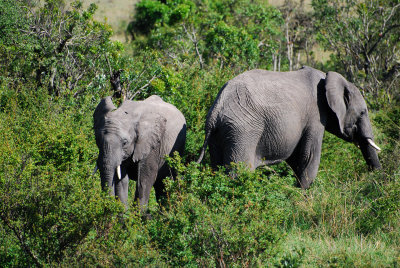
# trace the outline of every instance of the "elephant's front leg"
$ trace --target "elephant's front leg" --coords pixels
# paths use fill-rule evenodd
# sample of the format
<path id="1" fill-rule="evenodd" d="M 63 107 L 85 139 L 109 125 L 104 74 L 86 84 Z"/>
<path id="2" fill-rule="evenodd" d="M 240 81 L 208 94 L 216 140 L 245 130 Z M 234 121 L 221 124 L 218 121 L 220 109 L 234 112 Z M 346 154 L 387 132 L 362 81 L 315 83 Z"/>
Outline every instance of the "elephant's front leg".
<path id="1" fill-rule="evenodd" d="M 135 194 L 135 200 L 139 201 L 140 210 L 144 213 L 147 209 L 147 207 L 152 186 L 153 186 L 157 177 L 158 169 L 158 159 L 156 159 L 151 157 L 140 161 L 138 165 L 138 176 Z"/>
<path id="2" fill-rule="evenodd" d="M 310 187 L 317 175 L 318 170 L 320 162 L 322 141 L 323 137 L 324 130 L 323 126 L 315 126 L 307 129 L 304 134 L 296 148 L 293 154 L 287 160 L 287 162 L 291 167 L 294 171 L 298 181 L 299 185 L 302 189 L 306 189 Z"/>

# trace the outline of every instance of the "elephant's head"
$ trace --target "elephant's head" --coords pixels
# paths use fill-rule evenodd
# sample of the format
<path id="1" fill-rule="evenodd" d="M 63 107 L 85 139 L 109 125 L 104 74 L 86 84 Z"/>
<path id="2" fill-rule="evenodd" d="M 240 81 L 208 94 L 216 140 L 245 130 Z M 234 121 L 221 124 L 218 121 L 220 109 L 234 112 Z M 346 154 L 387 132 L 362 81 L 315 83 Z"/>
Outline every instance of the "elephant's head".
<path id="1" fill-rule="evenodd" d="M 165 129 L 165 119 L 154 113 L 145 110 L 143 105 L 130 101 L 124 102 L 117 110 L 112 101 L 110 96 L 101 100 L 94 113 L 94 126 L 96 141 L 99 151 L 99 155 L 97 161 L 97 166 L 100 172 L 101 180 L 103 189 L 109 187 L 111 194 L 115 195 L 113 186 L 116 179 L 121 179 L 121 163 L 130 157 L 134 163 L 147 157 L 152 149 L 160 147 L 161 138 Z"/>
<path id="2" fill-rule="evenodd" d="M 335 72 L 328 72 L 325 81 L 326 96 L 328 105 L 333 112 L 334 121 L 327 130 L 347 141 L 352 142 L 359 146 L 366 161 L 368 166 L 372 168 L 381 168 L 377 153 L 381 149 L 373 142 L 373 134 L 366 104 L 360 92 L 356 86 L 349 82 L 342 76 Z"/>

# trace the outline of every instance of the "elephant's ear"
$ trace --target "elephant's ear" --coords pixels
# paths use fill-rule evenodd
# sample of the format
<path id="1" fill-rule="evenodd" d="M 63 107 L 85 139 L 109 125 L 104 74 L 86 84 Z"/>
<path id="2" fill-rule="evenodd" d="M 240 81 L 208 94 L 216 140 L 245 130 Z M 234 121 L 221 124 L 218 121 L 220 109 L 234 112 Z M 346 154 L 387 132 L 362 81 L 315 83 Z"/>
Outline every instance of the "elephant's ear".
<path id="1" fill-rule="evenodd" d="M 136 130 L 137 138 L 135 145 L 134 152 L 132 158 L 134 162 L 141 160 L 147 157 L 151 151 L 156 150 L 160 150 L 161 142 L 163 136 L 164 136 L 166 125 L 166 119 L 162 116 L 154 113 L 150 113 L 140 117 L 140 120 L 137 124 Z"/>
<path id="2" fill-rule="evenodd" d="M 102 99 L 96 108 L 93 115 L 94 123 L 94 128 L 97 129 L 102 125 L 102 122 L 104 122 L 104 118 L 107 114 L 108 113 L 116 109 L 112 101 L 111 96 L 109 96 L 107 97 Z"/>
<path id="3" fill-rule="evenodd" d="M 331 109 L 335 114 L 339 125 L 340 133 L 344 134 L 344 128 L 345 118 L 349 102 L 349 92 L 347 88 L 347 80 L 343 76 L 338 73 L 334 72 L 328 72 L 326 76 L 325 84 L 326 92 L 326 96 L 328 104 Z"/>

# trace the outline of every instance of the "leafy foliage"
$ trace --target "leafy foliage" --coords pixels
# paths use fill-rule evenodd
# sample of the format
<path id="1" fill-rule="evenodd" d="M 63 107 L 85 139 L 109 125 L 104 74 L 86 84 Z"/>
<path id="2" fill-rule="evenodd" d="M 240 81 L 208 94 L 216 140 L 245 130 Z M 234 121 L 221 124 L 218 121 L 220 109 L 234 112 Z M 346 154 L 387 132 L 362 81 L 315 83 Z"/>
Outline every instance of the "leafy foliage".
<path id="1" fill-rule="evenodd" d="M 117 53 L 120 47 L 109 40 L 112 33 L 110 28 L 93 20 L 93 15 L 97 7 L 93 4 L 86 10 L 82 10 L 82 3 L 78 1 L 74 2 L 71 10 L 67 10 L 63 0 L 46 0 L 43 5 L 35 5 L 30 1 L 8 1 L 4 0 L 6 8 L 5 13 L 5 18 L 10 18 L 14 13 L 21 16 L 15 23 L 9 24 L 10 20 L 5 19 L 4 30 L 7 34 L 3 35 L 0 50 L 0 57 L 3 62 L 12 63 L 3 65 L 6 77 L 15 79 L 22 77 L 28 80 L 34 81 L 37 85 L 47 87 L 50 94 L 60 95 L 61 93 L 67 95 L 79 94 L 78 86 L 89 83 L 102 69 L 105 64 L 104 53 L 109 52 Z"/>
<path id="2" fill-rule="evenodd" d="M 400 4 L 396 1 L 389 0 L 379 1 L 374 1 L 354 0 L 350 1 L 336 0 L 332 1 L 322 0 L 313 0 L 314 15 L 316 20 L 316 25 L 319 34 L 318 37 L 324 47 L 333 51 L 332 57 L 339 70 L 343 70 L 350 80 L 354 81 L 368 92 L 373 93 L 376 98 L 378 91 L 383 91 L 387 98 L 391 99 L 394 93 L 398 95 L 397 89 L 399 81 L 398 76 L 400 69 L 398 52 L 400 43 L 399 40 L 400 30 L 400 26 L 398 22 L 400 18 Z"/>
<path id="3" fill-rule="evenodd" d="M 92 19 L 96 8 L 92 5 L 85 9 L 79 0 L 68 6 L 62 0 L 22 1 L 0 0 L 0 133 L 0 263 L 5 267 L 48 266 L 233 266 L 320 267 L 328 266 L 387 267 L 399 265 L 399 208 L 400 114 L 396 100 L 397 53 L 398 33 L 395 27 L 379 38 L 372 33 L 379 32 L 383 20 L 394 24 L 398 9 L 396 1 L 313 1 L 314 11 L 306 11 L 291 1 L 278 9 L 261 0 L 164 1 L 144 0 L 137 3 L 134 24 L 135 39 L 129 45 L 111 41 L 111 28 Z M 371 113 L 377 143 L 384 149 L 380 155 L 383 171 L 368 172 L 358 148 L 327 133 L 324 138 L 320 169 L 315 182 L 307 192 L 294 187 L 295 180 L 292 170 L 284 163 L 251 172 L 238 163 L 229 170 L 210 170 L 207 158 L 202 166 L 190 162 L 196 159 L 204 137 L 204 120 L 221 86 L 240 72 L 252 68 L 274 69 L 281 56 L 281 70 L 293 68 L 300 63 L 288 58 L 291 42 L 294 54 L 303 52 L 311 57 L 313 52 L 305 44 L 314 45 L 315 25 L 318 29 L 318 41 L 330 50 L 332 60 L 325 64 L 316 56 L 310 62 L 326 70 L 339 70 L 365 89 L 367 103 L 374 109 Z M 166 181 L 168 196 L 163 204 L 151 203 L 150 218 L 146 219 L 140 215 L 131 195 L 131 208 L 127 210 L 117 201 L 101 192 L 98 174 L 91 175 L 97 154 L 92 127 L 92 113 L 101 97 L 112 94 L 109 80 L 118 71 L 122 93 L 127 98 L 143 99 L 155 93 L 180 109 L 187 119 L 188 133 L 185 155 L 167 159 L 172 169 L 176 169 L 178 176 Z M 364 55 L 346 51 L 347 47 L 361 48 L 371 46 L 375 41 L 377 46 L 370 55 L 370 66 L 366 69 Z M 381 81 L 390 70 L 394 71 L 392 79 L 374 86 L 375 77 Z M 370 22 L 370 31 L 365 31 L 364 20 Z"/>
<path id="4" fill-rule="evenodd" d="M 191 265 L 212 266 L 253 265 L 264 262 L 279 252 L 279 245 L 284 235 L 280 227 L 287 219 L 291 204 L 287 197 L 295 193 L 294 189 L 287 188 L 277 180 L 273 179 L 269 182 L 267 177 L 263 176 L 261 172 L 251 173 L 242 165 L 235 166 L 231 172 L 237 174 L 234 179 L 222 170 L 215 172 L 208 168 L 202 170 L 194 163 L 184 167 L 178 155 L 175 159 L 170 159 L 171 166 L 180 171 L 178 180 L 171 180 L 167 182 L 168 196 L 168 205 L 149 224 L 149 231 L 152 238 L 167 251 L 173 265 L 182 266 Z"/>
<path id="5" fill-rule="evenodd" d="M 101 221 L 108 221 L 115 217 L 117 211 L 121 211 L 121 207 L 92 185 L 99 185 L 90 174 L 87 164 L 93 161 L 93 141 L 87 142 L 90 129 L 87 124 L 83 127 L 77 128 L 68 127 L 75 124 L 72 110 L 61 110 L 57 104 L 51 103 L 43 93 L 37 98 L 29 93 L 11 94 L 3 88 L 1 95 L 6 104 L 3 108 L 1 130 L 7 138 L 3 140 L 0 145 L 2 155 L 0 185 L 0 193 L 1 207 L 0 218 L 3 224 L 2 233 L 12 234 L 19 242 L 20 248 L 14 252 L 3 252 L 1 258 L 6 258 L 20 256 L 15 264 L 22 266 L 32 262 L 38 265 L 47 263 L 60 262 L 67 252 L 74 251 L 95 225 L 101 228 Z M 53 113 L 42 113 L 43 109 Z"/>
<path id="6" fill-rule="evenodd" d="M 163 51 L 168 57 L 164 59 L 169 63 L 174 63 L 181 67 L 191 65 L 196 58 L 201 68 L 205 68 L 205 64 L 211 65 L 218 63 L 221 67 L 225 64 L 232 67 L 236 66 L 239 72 L 245 68 L 257 66 L 261 63 L 266 66 L 271 63 L 270 56 L 272 50 L 276 47 L 279 34 L 280 13 L 272 7 L 263 5 L 263 1 L 247 1 L 243 0 L 233 1 L 210 1 L 200 2 L 191 0 L 179 1 L 166 1 L 165 4 L 155 0 L 149 0 L 138 3 L 134 23 L 137 33 L 144 33 L 149 35 L 139 47 L 152 47 Z M 263 57 L 263 61 L 259 61 L 259 57 Z"/>

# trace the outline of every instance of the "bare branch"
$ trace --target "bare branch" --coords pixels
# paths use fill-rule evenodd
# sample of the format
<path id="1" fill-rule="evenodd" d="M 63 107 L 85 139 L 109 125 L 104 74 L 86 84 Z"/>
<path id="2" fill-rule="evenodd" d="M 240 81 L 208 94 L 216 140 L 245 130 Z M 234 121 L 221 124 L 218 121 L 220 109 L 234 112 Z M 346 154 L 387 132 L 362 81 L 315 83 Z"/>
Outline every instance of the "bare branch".
<path id="1" fill-rule="evenodd" d="M 380 34 L 378 39 L 368 52 L 367 54 L 370 55 L 375 49 L 379 43 L 385 36 L 385 35 L 393 29 L 398 28 L 400 27 L 400 24 L 394 24 L 396 25 L 392 25 L 386 29 L 383 33 Z"/>
<path id="2" fill-rule="evenodd" d="M 113 75 L 113 74 L 110 62 L 106 53 L 105 56 L 109 69 L 109 74 L 111 78 Z"/>
<path id="3" fill-rule="evenodd" d="M 196 35 L 196 32 L 193 26 L 192 29 L 191 33 L 190 34 L 185 25 L 186 24 L 182 24 L 183 27 L 187 35 L 192 42 L 194 44 L 196 53 L 199 59 L 200 68 L 202 69 L 204 68 L 204 64 L 201 53 L 199 51 L 198 44 L 199 40 L 198 42 Z"/>
<path id="4" fill-rule="evenodd" d="M 129 99 L 130 100 L 131 100 L 137 95 L 140 93 L 141 93 L 141 91 L 149 86 L 153 80 L 159 77 L 158 75 L 154 75 L 148 82 L 149 83 L 147 83 L 135 92 Z"/>

